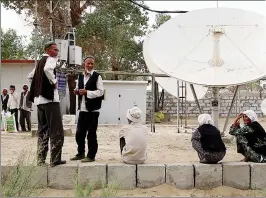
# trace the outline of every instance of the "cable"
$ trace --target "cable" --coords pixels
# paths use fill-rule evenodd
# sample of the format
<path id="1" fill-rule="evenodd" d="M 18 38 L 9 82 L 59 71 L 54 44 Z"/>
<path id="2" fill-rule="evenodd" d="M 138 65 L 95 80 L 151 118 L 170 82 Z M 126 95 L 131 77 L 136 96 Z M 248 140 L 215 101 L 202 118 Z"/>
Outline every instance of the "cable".
<path id="1" fill-rule="evenodd" d="M 152 12 L 163 13 L 161 14 L 166 13 L 186 13 L 189 11 L 181 11 L 183 10 L 179 11 L 162 11 L 150 9 L 150 8 L 144 5 L 142 5 L 138 3 L 133 0 L 129 0 L 130 2 L 144 9 L 145 10 L 151 11 Z"/>

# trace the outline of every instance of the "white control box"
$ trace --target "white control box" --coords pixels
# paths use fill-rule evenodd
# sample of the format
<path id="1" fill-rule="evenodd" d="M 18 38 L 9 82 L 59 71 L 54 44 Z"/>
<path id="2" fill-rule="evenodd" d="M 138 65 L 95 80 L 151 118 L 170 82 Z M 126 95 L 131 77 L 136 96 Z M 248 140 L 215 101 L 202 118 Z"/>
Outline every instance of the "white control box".
<path id="1" fill-rule="evenodd" d="M 78 66 L 82 65 L 82 48 L 78 46 L 69 46 L 69 64 L 71 64 L 80 65 Z"/>
<path id="2" fill-rule="evenodd" d="M 58 56 L 59 60 L 66 61 L 68 60 L 68 40 L 55 39 L 55 44 L 56 42 L 59 51 Z"/>

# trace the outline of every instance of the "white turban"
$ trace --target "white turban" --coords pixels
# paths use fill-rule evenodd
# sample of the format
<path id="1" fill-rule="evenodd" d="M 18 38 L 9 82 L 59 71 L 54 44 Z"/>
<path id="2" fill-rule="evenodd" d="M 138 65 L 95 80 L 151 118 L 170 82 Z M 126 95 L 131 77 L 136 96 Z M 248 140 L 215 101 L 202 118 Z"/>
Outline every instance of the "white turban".
<path id="1" fill-rule="evenodd" d="M 198 120 L 199 126 L 206 124 L 209 124 L 214 126 L 214 122 L 212 118 L 209 114 L 202 114 L 198 116 Z"/>
<path id="2" fill-rule="evenodd" d="M 244 114 L 252 121 L 250 122 L 258 121 L 258 118 L 256 113 L 252 110 L 247 110 L 242 113 Z"/>
<path id="3" fill-rule="evenodd" d="M 129 120 L 135 123 L 140 123 L 141 121 L 141 115 L 142 111 L 137 107 L 136 106 L 132 108 L 127 110 L 127 115 L 126 115 Z"/>

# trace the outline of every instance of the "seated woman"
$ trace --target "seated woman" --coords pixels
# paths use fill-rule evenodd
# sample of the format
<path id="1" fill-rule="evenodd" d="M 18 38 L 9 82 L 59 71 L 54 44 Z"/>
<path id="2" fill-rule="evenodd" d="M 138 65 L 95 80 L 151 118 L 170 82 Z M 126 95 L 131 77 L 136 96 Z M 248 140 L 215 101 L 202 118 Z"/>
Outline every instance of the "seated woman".
<path id="1" fill-rule="evenodd" d="M 144 163 L 147 159 L 147 147 L 148 129 L 145 125 L 141 124 L 141 110 L 137 107 L 136 106 L 126 111 L 128 112 L 127 113 L 127 117 L 129 125 L 123 126 L 119 133 L 120 143 L 120 148 L 123 161 L 124 162 L 128 164 L 140 164 Z"/>
<path id="2" fill-rule="evenodd" d="M 238 115 L 233 124 L 230 128 L 229 134 L 236 136 L 237 144 L 237 152 L 242 154 L 245 158 L 241 161 L 249 162 L 248 161 L 260 163 L 266 162 L 266 135 L 265 131 L 262 126 L 258 123 L 258 119 L 256 113 L 252 110 L 247 110 L 242 113 Z M 243 118 L 244 126 L 240 128 L 240 119 Z"/>
<path id="3" fill-rule="evenodd" d="M 208 114 L 202 114 L 198 116 L 198 120 L 199 126 L 192 134 L 192 147 L 197 151 L 200 161 L 200 163 L 211 164 L 215 164 L 222 160 L 224 157 L 226 153 L 226 149 L 225 145 L 222 140 L 220 132 L 214 125 L 214 123 L 210 115 Z"/>

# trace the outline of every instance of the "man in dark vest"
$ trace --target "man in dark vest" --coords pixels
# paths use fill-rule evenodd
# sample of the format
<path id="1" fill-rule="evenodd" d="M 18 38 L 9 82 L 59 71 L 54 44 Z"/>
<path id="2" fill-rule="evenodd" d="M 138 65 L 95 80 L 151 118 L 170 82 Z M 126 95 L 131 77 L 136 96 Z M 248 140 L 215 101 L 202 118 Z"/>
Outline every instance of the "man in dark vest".
<path id="1" fill-rule="evenodd" d="M 8 91 L 5 87 L 5 89 L 3 89 L 1 97 L 2 107 L 2 111 L 3 109 L 6 113 L 7 109 L 7 105 L 9 98 Z"/>
<path id="2" fill-rule="evenodd" d="M 97 72 L 93 70 L 95 62 L 95 58 L 93 56 L 89 56 L 84 60 L 85 72 L 79 75 L 78 80 L 77 87 L 74 92 L 78 97 L 78 104 L 79 116 L 77 126 L 76 136 L 76 140 L 78 147 L 78 152 L 76 156 L 70 159 L 73 160 L 81 160 L 81 162 L 91 162 L 95 161 L 95 157 L 98 150 L 97 135 L 96 133 L 98 125 L 99 111 L 98 111 L 101 107 L 102 101 L 104 97 L 104 92 L 102 78 Z M 87 135 L 88 152 L 85 157 L 85 139 Z"/>
<path id="3" fill-rule="evenodd" d="M 20 101 L 19 110 L 20 108 L 20 121 L 21 129 L 22 131 L 26 131 L 26 130 L 25 119 L 27 124 L 28 130 L 29 131 L 31 131 L 31 113 L 32 103 L 33 102 L 29 101 L 29 97 L 28 85 L 24 84 L 23 87 L 24 92 L 21 92 Z"/>
<path id="4" fill-rule="evenodd" d="M 46 165 L 45 162 L 47 155 L 49 138 L 50 140 L 50 147 L 51 151 L 50 166 L 52 167 L 66 163 L 66 161 L 61 159 L 63 143 L 64 143 L 64 133 L 60 108 L 59 94 L 58 94 L 56 74 L 55 68 L 58 60 L 57 56 L 58 54 L 58 49 L 56 43 L 52 42 L 48 42 L 45 46 L 46 53 L 42 56 L 34 70 L 29 74 L 28 78 L 31 84 L 29 95 L 29 100 L 37 105 L 38 125 L 38 129 L 37 136 L 38 134 L 37 153 L 37 164 L 41 166 Z"/>

